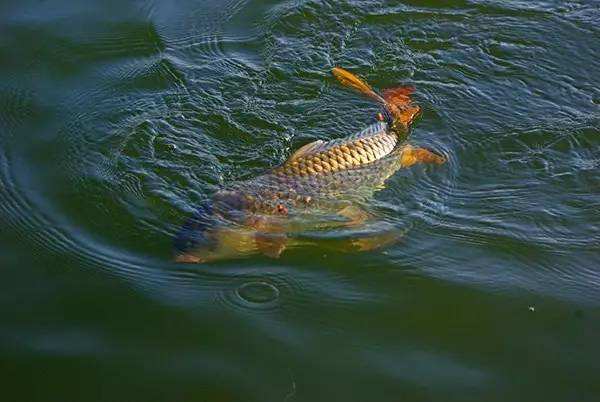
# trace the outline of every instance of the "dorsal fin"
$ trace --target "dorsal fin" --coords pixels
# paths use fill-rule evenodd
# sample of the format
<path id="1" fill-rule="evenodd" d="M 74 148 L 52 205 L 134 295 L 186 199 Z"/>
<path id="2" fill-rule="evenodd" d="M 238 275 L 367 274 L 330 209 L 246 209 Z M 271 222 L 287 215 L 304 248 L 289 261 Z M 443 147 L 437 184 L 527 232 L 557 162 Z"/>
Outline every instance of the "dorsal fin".
<path id="1" fill-rule="evenodd" d="M 383 97 L 387 102 L 392 104 L 398 107 L 403 107 L 411 103 L 410 95 L 414 92 L 414 87 L 410 86 L 399 86 L 401 87 L 390 88 L 383 91 Z"/>
<path id="2" fill-rule="evenodd" d="M 351 87 L 367 96 L 372 98 L 384 104 L 385 104 L 385 100 L 371 88 L 371 86 L 361 79 L 352 73 L 342 68 L 338 67 L 334 67 L 332 70 L 332 74 L 337 78 L 340 83 L 346 86 Z"/>
<path id="3" fill-rule="evenodd" d="M 292 162 L 292 161 L 303 157 L 310 154 L 316 149 L 325 143 L 324 142 L 323 140 L 317 140 L 310 143 L 308 143 L 301 147 L 297 150 L 287 159 L 285 163 L 287 163 Z"/>

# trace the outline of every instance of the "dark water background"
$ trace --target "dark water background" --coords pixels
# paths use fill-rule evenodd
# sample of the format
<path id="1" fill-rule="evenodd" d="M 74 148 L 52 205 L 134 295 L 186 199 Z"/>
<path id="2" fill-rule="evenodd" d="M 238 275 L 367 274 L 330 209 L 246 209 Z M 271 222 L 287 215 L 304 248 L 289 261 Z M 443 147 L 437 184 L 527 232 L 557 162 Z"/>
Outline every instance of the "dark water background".
<path id="1" fill-rule="evenodd" d="M 593 0 L 569 1 L 301 1 L 1 1 L 0 6 L 0 380 L 2 401 L 600 401 L 600 2 Z M 251 177 L 283 161 L 295 148 L 311 140 L 338 138 L 371 124 L 375 106 L 339 86 L 328 72 L 335 64 L 347 67 L 380 88 L 412 82 L 424 112 L 410 140 L 445 152 L 451 160 L 442 167 L 416 167 L 396 174 L 374 202 L 388 225 L 410 228 L 402 241 L 384 251 L 346 255 L 315 247 L 287 252 L 278 261 L 260 257 L 208 265 L 178 265 L 170 261 L 172 236 L 196 205 L 231 180 Z"/>

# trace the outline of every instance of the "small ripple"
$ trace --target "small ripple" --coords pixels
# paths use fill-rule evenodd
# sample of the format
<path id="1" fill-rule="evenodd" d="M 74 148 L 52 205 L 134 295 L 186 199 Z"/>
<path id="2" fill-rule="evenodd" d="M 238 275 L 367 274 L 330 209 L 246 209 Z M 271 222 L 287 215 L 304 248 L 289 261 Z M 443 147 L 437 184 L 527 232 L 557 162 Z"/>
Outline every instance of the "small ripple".
<path id="1" fill-rule="evenodd" d="M 0 127 L 4 127 L 4 129 L 10 132 L 16 128 L 23 125 L 28 121 L 35 120 L 41 116 L 43 112 L 42 106 L 38 104 L 33 93 L 27 90 L 12 88 L 0 88 Z"/>
<path id="2" fill-rule="evenodd" d="M 279 290 L 274 285 L 264 282 L 260 282 L 248 282 L 243 284 L 237 288 L 236 292 L 238 296 L 245 301 L 252 304 L 266 304 L 275 301 L 279 296 Z"/>
<path id="3" fill-rule="evenodd" d="M 97 269 L 125 280 L 134 288 L 146 292 L 153 297 L 159 297 L 163 301 L 178 305 L 194 305 L 209 303 L 215 290 L 227 286 L 230 281 L 226 275 L 206 271 L 202 273 L 195 272 L 191 274 L 182 270 L 165 270 L 165 260 L 155 260 L 148 256 L 133 254 L 122 247 L 113 247 L 98 237 L 98 233 L 92 234 L 74 224 L 72 217 L 65 215 L 53 206 L 52 202 L 39 194 L 34 194 L 19 180 L 13 175 L 15 168 L 6 154 L 0 152 L 0 215 L 5 225 L 10 227 L 11 232 L 20 237 L 24 243 L 31 244 L 32 255 L 49 252 L 55 256 L 65 256 L 79 265 L 88 269 Z"/>
<path id="4" fill-rule="evenodd" d="M 234 311 L 249 311 L 274 312 L 280 310 L 280 295 L 281 291 L 279 285 L 272 283 L 270 277 L 258 279 L 235 278 L 233 282 L 238 282 L 242 279 L 242 284 L 234 284 L 218 293 L 217 297 L 218 301 Z M 287 296 L 289 296 L 289 288 L 283 288 Z"/>
<path id="5" fill-rule="evenodd" d="M 224 274 L 164 270 L 169 239 L 192 208 L 225 182 L 254 175 L 286 158 L 293 146 L 307 140 L 336 138 L 364 125 L 371 106 L 323 78 L 327 67 L 341 63 L 365 75 L 375 85 L 382 88 L 410 80 L 416 83 L 424 114 L 410 140 L 447 154 L 448 164 L 438 167 L 420 166 L 397 174 L 373 204 L 383 211 L 379 224 L 411 229 L 403 244 L 392 249 L 389 259 L 403 267 L 412 264 L 435 276 L 448 269 L 448 276 L 482 281 L 484 277 L 514 286 L 535 276 L 527 270 L 532 267 L 570 284 L 582 278 L 596 284 L 598 276 L 590 267 L 591 255 L 557 267 L 551 258 L 598 250 L 597 156 L 598 118 L 594 70 L 573 67 L 571 60 L 589 60 L 593 68 L 595 45 L 586 34 L 597 11 L 584 6 L 518 2 L 406 2 L 388 7 L 368 2 L 285 2 L 267 9 L 264 17 L 243 2 L 229 1 L 211 15 L 201 6 L 189 13 L 181 26 L 169 31 L 160 17 L 176 15 L 160 2 L 145 3 L 144 16 L 157 22 L 89 23 L 93 29 L 76 28 L 73 35 L 47 35 L 48 27 L 5 28 L 11 48 L 30 36 L 49 38 L 18 55 L 63 81 L 98 76 L 101 84 L 72 91 L 61 107 L 70 111 L 59 134 L 55 161 L 73 189 L 68 198 L 78 209 L 54 210 L 15 178 L 16 172 L 30 170 L 32 166 L 12 166 L 7 157 L 3 159 L 1 210 L 13 229 L 37 248 L 72 255 L 84 265 L 101 268 L 165 295 L 168 300 L 192 304 L 215 299 L 233 311 L 306 312 L 306 303 L 323 299 L 349 310 L 368 300 L 379 300 L 383 297 L 356 285 L 330 266 L 357 264 L 321 248 L 291 250 L 292 257 L 309 255 L 314 263 L 302 264 L 306 271 L 254 270 Z M 30 90 L 0 90 L 0 124 L 14 128 L 41 108 Z M 491 267 L 510 270 L 504 274 L 472 268 L 484 260 L 484 251 L 490 253 Z M 248 12 L 253 15 L 237 33 L 227 29 L 232 18 L 245 19 Z M 381 262 L 371 255 L 359 261 L 372 268 Z M 507 269 L 500 259 L 519 265 L 523 272 Z M 336 240 L 349 233 L 330 233 Z"/>
<path id="6" fill-rule="evenodd" d="M 103 21 L 99 29 L 90 29 L 89 24 L 94 25 L 92 22 L 86 25 L 85 33 L 77 36 L 63 39 L 61 49 L 69 55 L 69 60 L 74 63 L 87 64 L 92 61 L 149 56 L 162 52 L 165 48 L 164 42 L 153 24 L 147 21 L 129 21 L 114 23 L 107 27 Z"/>

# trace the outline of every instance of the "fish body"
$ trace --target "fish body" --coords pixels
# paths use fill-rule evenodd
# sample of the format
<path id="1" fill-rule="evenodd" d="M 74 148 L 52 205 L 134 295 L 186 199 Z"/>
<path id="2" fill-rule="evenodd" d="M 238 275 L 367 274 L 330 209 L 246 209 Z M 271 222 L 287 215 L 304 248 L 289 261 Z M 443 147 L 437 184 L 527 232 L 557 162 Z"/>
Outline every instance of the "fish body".
<path id="1" fill-rule="evenodd" d="M 316 216 L 323 213 L 330 226 L 348 226 L 363 223 L 369 215 L 356 205 L 368 200 L 378 189 L 383 188 L 386 179 L 399 169 L 420 162 L 443 163 L 445 158 L 428 150 L 414 147 L 404 142 L 407 136 L 408 126 L 421 109 L 411 104 L 408 94 L 413 91 L 403 88 L 387 91 L 380 97 L 370 86 L 343 69 L 334 69 L 334 75 L 343 83 L 382 103 L 385 108 L 386 118 L 353 135 L 328 141 L 319 140 L 305 145 L 292 154 L 283 164 L 255 178 L 234 183 L 215 193 L 208 207 L 184 227 L 187 236 L 195 230 L 203 233 L 202 240 L 208 240 L 209 245 L 178 253 L 177 260 L 183 262 L 201 262 L 246 255 L 257 251 L 276 258 L 292 242 L 287 233 L 305 230 L 310 219 L 305 219 L 307 215 Z M 323 225 L 318 219 L 311 222 L 313 226 Z M 331 218 L 332 214 L 341 219 Z"/>
<path id="2" fill-rule="evenodd" d="M 392 153 L 398 142 L 398 135 L 389 131 L 387 123 L 379 122 L 352 136 L 325 142 L 320 140 L 306 145 L 298 150 L 283 164 L 258 177 L 245 181 L 234 183 L 216 194 L 216 200 L 222 199 L 226 208 L 245 208 L 252 213 L 280 214 L 284 211 L 279 207 L 294 208 L 314 207 L 329 202 L 357 197 L 361 197 L 373 189 L 373 183 L 381 181 L 388 169 L 383 169 L 383 165 L 389 166 L 389 162 L 376 163 Z M 230 197 L 236 197 L 238 202 L 227 202 Z"/>

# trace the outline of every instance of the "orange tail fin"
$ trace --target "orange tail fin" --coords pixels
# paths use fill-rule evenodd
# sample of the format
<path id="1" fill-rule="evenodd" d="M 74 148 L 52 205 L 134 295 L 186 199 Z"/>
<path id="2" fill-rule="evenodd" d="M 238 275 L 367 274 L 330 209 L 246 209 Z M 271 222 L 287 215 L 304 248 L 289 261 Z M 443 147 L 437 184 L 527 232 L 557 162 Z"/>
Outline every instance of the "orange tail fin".
<path id="1" fill-rule="evenodd" d="M 383 92 L 382 96 L 375 92 L 371 86 L 355 75 L 345 69 L 336 66 L 332 70 L 332 74 L 339 80 L 341 84 L 350 87 L 383 104 L 395 122 L 400 122 L 406 128 L 420 112 L 420 107 L 412 104 L 410 96 L 414 91 L 414 87 L 409 86 L 397 87 L 388 89 Z"/>
<path id="2" fill-rule="evenodd" d="M 420 112 L 420 107 L 413 104 L 410 95 L 416 90 L 411 86 L 404 86 L 400 87 L 397 87 L 384 90 L 383 95 L 387 109 L 394 117 L 398 121 L 407 127 Z"/>
<path id="3" fill-rule="evenodd" d="M 402 107 L 406 106 L 411 103 L 410 95 L 415 92 L 415 88 L 411 86 L 402 86 L 400 87 L 390 88 L 383 91 L 383 98 L 387 101 L 385 102 L 393 104 L 398 107 Z"/>
<path id="4" fill-rule="evenodd" d="M 338 67 L 334 67 L 332 70 L 332 74 L 339 80 L 341 84 L 353 88 L 367 96 L 372 98 L 384 104 L 387 102 L 371 88 L 371 86 L 350 72 L 342 68 Z"/>

